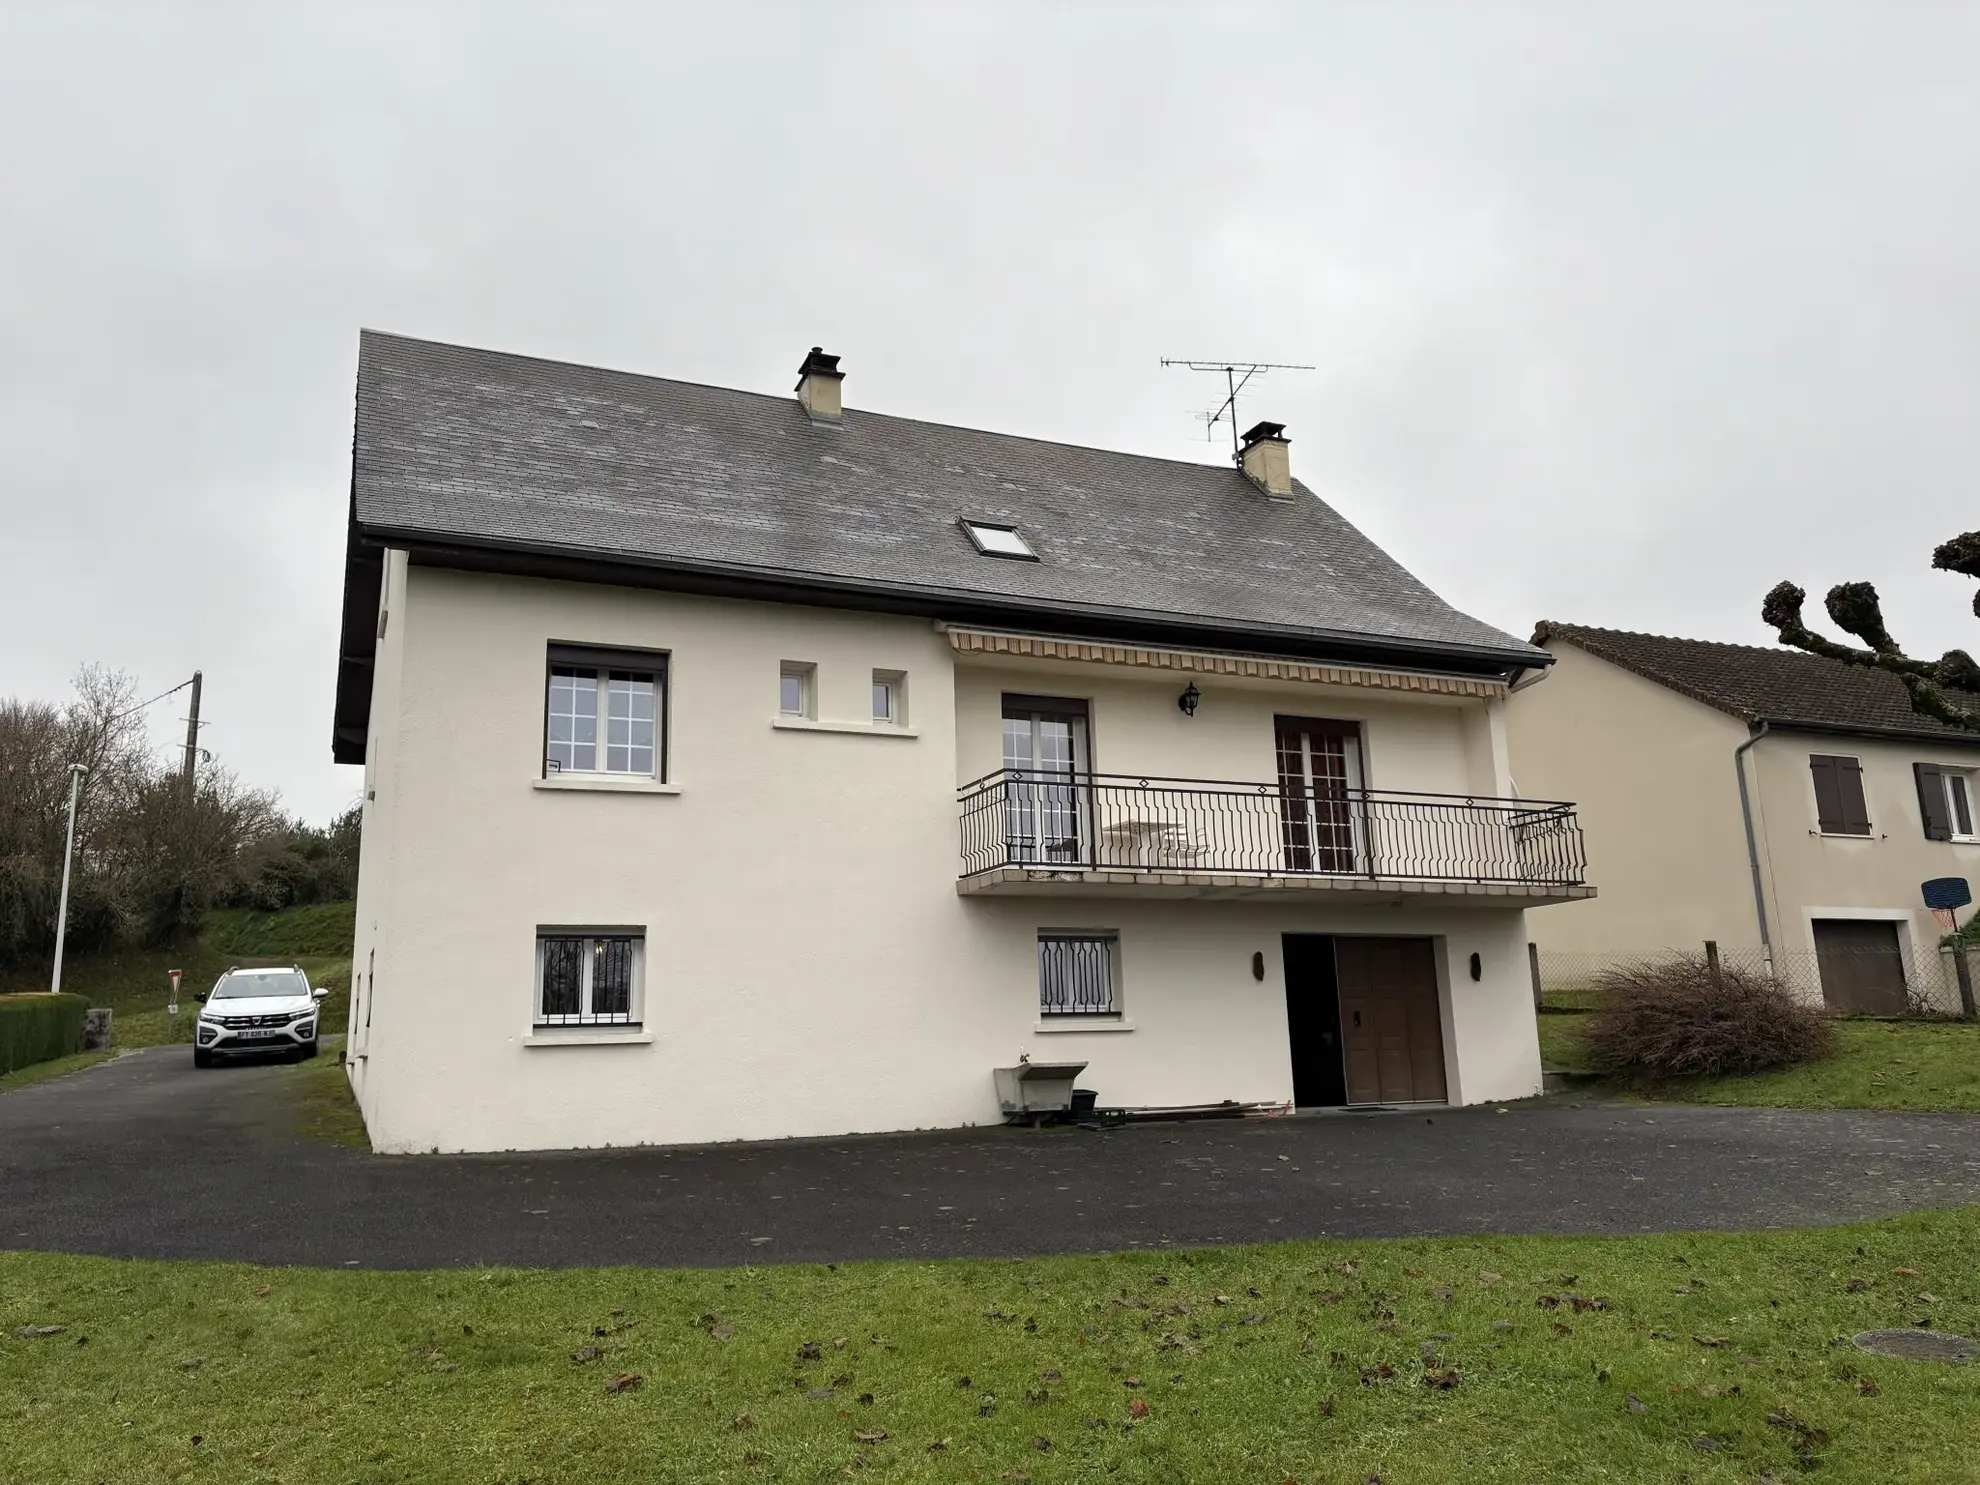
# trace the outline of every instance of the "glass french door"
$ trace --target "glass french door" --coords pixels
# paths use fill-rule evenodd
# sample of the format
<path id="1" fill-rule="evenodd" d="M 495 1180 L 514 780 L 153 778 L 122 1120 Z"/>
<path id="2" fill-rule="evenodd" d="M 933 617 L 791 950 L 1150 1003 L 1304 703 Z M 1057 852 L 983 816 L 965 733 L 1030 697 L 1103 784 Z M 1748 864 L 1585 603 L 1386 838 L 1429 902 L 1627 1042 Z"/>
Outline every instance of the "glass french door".
<path id="1" fill-rule="evenodd" d="M 1083 701 L 1006 695 L 1003 708 L 1003 760 L 1006 773 L 1006 840 L 1009 857 L 1013 862 L 1076 863 L 1089 860 L 1086 794 L 1091 772 L 1086 709 Z"/>
<path id="2" fill-rule="evenodd" d="M 1366 870 L 1367 846 L 1360 737 L 1357 723 L 1279 716 L 1276 725 L 1283 851 L 1287 871 L 1356 874 Z"/>

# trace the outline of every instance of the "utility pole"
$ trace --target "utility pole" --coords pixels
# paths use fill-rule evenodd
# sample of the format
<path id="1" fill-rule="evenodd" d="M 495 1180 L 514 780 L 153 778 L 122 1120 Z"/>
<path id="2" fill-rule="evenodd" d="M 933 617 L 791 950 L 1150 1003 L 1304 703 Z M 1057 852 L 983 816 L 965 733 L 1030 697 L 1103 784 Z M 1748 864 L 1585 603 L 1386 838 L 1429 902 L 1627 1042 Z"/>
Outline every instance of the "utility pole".
<path id="1" fill-rule="evenodd" d="M 88 770 L 83 764 L 71 764 L 71 789 L 68 810 L 67 836 L 58 910 L 58 921 L 50 993 L 55 994 L 60 992 L 66 925 L 66 912 L 68 899 L 78 797 L 81 780 Z"/>
<path id="2" fill-rule="evenodd" d="M 198 738 L 202 680 L 202 672 L 195 670 L 190 683 L 191 695 L 186 739 L 184 749 L 184 772 L 186 784 L 189 790 L 193 787 L 199 749 Z"/>

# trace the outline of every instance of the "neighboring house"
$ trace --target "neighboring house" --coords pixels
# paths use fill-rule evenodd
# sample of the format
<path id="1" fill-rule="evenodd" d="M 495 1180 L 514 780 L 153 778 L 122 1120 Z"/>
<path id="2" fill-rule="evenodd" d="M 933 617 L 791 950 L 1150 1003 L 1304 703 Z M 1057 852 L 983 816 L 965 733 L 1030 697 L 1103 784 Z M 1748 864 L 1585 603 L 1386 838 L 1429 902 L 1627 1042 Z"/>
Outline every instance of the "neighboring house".
<path id="1" fill-rule="evenodd" d="M 1153 459 L 842 409 L 836 358 L 811 353 L 794 397 L 768 396 L 367 333 L 361 345 L 334 757 L 366 768 L 349 1071 L 375 1144 L 396 1151 L 631 1145 L 951 1126 L 999 1120 L 993 1067 L 1078 1061 L 1103 1104 L 1135 1108 L 1490 1100 L 1535 1093 L 1541 1078 L 1525 957 L 1525 908 L 1587 896 L 1573 814 L 1512 801 L 1502 716 L 1509 684 L 1547 657 L 1451 609 L 1291 477 L 1282 428 L 1254 427 L 1237 469 Z"/>
<path id="2" fill-rule="evenodd" d="M 1980 738 L 1915 713 L 1897 677 L 1787 649 L 1752 647 L 1543 622 L 1532 637 L 1556 657 L 1541 683 L 1521 685 L 1508 705 L 1513 774 L 1521 794 L 1574 797 L 1584 815 L 1590 870 L 1602 883 L 1601 900 L 1572 912 L 1543 911 L 1529 921 L 1535 939 L 1545 952 L 1619 956 L 1717 942 L 1723 952 L 1743 952 L 1838 1010 L 1904 1011 L 1908 986 L 1945 1004 L 1952 986 L 1938 948 L 1943 931 L 1922 905 L 1920 883 L 1931 878 L 1980 874 Z"/>

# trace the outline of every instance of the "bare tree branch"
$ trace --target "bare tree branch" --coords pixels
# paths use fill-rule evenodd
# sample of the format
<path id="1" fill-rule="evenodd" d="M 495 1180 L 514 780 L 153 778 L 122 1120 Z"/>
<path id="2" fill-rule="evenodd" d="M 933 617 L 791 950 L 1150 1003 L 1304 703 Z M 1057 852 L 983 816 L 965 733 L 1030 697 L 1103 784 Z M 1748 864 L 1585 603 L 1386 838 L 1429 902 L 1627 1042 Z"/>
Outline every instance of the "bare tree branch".
<path id="1" fill-rule="evenodd" d="M 1802 616 L 1806 592 L 1792 582 L 1781 582 L 1764 597 L 1760 615 L 1785 644 L 1819 656 L 1862 667 L 1882 669 L 1896 675 L 1906 689 L 1914 710 L 1950 726 L 1980 732 L 1980 706 L 1966 705 L 1949 693 L 1980 697 L 1980 667 L 1964 650 L 1949 650 L 1936 662 L 1907 657 L 1884 623 L 1879 597 L 1872 583 L 1839 583 L 1828 592 L 1825 605 L 1832 622 L 1870 647 L 1863 650 L 1839 644 L 1808 628 Z M 1941 544 L 1933 553 L 1933 567 L 1980 579 L 1980 532 L 1969 532 Z M 1974 611 L 1980 616 L 1980 592 L 1975 592 Z"/>

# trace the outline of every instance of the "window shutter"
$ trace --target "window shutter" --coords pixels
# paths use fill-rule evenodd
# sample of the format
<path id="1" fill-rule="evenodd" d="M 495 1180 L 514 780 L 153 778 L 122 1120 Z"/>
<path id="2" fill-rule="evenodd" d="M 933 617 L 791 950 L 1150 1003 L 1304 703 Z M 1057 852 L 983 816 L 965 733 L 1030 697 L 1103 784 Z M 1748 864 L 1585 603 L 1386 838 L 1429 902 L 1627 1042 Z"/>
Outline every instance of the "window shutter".
<path id="1" fill-rule="evenodd" d="M 1809 762 L 1816 797 L 1819 830 L 1824 833 L 1844 833 L 1842 801 L 1837 775 L 1837 758 L 1825 755 L 1811 755 Z"/>
<path id="2" fill-rule="evenodd" d="M 1870 823 L 1862 783 L 1862 774 L 1859 760 L 1852 757 L 1839 757 L 1834 760 L 1842 812 L 1842 828 L 1845 833 L 1869 835 Z"/>
<path id="3" fill-rule="evenodd" d="M 1947 805 L 1943 770 L 1936 766 L 1924 763 L 1914 763 L 1914 772 L 1925 838 L 1929 840 L 1950 840 L 1952 833 Z"/>

